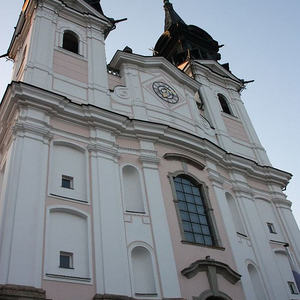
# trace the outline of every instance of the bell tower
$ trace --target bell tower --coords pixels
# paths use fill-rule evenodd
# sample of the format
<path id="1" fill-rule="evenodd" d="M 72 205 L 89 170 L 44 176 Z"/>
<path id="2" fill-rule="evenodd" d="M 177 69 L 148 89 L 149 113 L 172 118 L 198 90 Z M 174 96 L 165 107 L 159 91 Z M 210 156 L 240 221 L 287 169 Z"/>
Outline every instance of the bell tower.
<path id="1" fill-rule="evenodd" d="M 164 32 L 158 40 L 154 49 L 154 56 L 162 56 L 201 84 L 199 91 L 199 98 L 197 101 L 200 111 L 210 122 L 215 131 L 220 146 L 229 152 L 244 156 L 263 164 L 269 165 L 270 163 L 265 151 L 258 138 L 241 99 L 241 92 L 245 87 L 245 80 L 238 78 L 230 71 L 228 63 L 224 64 L 218 63 L 221 58 L 219 50 L 222 46 L 216 41 L 204 30 L 194 25 L 187 25 L 176 12 L 169 0 L 164 0 L 165 20 Z"/>
<path id="2" fill-rule="evenodd" d="M 106 72 L 105 38 L 113 27 L 112 21 L 104 15 L 99 1 L 74 1 L 70 0 L 64 1 L 57 1 L 47 0 L 43 1 L 27 0 L 24 4 L 19 20 L 8 51 L 8 56 L 14 60 L 13 81 L 20 81 L 61 94 L 80 103 L 91 104 L 101 107 L 109 107 L 107 92 L 108 86 Z"/>

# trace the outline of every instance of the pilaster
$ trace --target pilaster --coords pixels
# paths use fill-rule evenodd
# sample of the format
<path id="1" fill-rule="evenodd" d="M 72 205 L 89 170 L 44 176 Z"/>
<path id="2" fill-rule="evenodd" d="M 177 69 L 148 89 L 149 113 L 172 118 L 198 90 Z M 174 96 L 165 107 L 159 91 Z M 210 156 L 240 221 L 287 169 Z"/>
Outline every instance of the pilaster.
<path id="1" fill-rule="evenodd" d="M 44 205 L 46 194 L 49 143 L 51 136 L 49 129 L 46 125 L 42 125 L 40 119 L 46 119 L 42 113 L 39 116 L 32 110 L 20 112 L 20 116 L 14 127 L 14 138 L 10 150 L 9 158 L 7 162 L 7 183 L 4 196 L 2 194 L 2 200 L 4 204 L 2 218 L 0 241 L 0 283 L 30 286 L 37 288 L 41 287 L 43 252 L 44 212 Z"/>
<path id="2" fill-rule="evenodd" d="M 97 293 L 103 295 L 103 294 L 122 295 L 127 296 L 131 294 L 130 276 L 128 266 L 128 259 L 123 218 L 119 167 L 118 158 L 119 154 L 114 142 L 114 136 L 97 128 L 93 134 L 99 138 L 94 138 L 89 147 L 91 161 L 92 183 L 93 224 L 94 229 L 96 285 Z"/>
<path id="3" fill-rule="evenodd" d="M 151 215 L 153 233 L 157 260 L 161 282 L 162 297 L 167 298 L 179 298 L 181 294 L 178 279 L 174 255 L 166 213 L 162 191 L 159 169 L 159 160 L 157 157 L 153 142 L 144 140 L 140 140 L 141 151 L 140 160 L 143 165 L 143 170 L 145 181 L 146 191 L 148 198 L 150 215 Z"/>

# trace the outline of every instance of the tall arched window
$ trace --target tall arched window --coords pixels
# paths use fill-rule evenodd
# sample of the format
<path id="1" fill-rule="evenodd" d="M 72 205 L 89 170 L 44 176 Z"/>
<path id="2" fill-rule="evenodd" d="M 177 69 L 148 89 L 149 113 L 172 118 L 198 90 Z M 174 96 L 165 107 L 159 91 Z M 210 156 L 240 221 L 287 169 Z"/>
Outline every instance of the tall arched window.
<path id="1" fill-rule="evenodd" d="M 125 210 L 128 212 L 142 213 L 146 213 L 145 212 L 143 197 L 142 188 L 139 174 L 136 168 L 128 165 L 123 167 L 122 172 L 123 179 L 124 197 Z"/>
<path id="2" fill-rule="evenodd" d="M 222 94 L 218 94 L 218 98 L 221 106 L 222 107 L 222 111 L 225 113 L 232 115 L 232 113 L 230 107 L 229 107 L 227 99 Z"/>
<path id="3" fill-rule="evenodd" d="M 78 54 L 79 52 L 79 41 L 78 36 L 73 32 L 68 30 L 64 32 L 63 39 L 63 48 L 74 53 Z"/>
<path id="4" fill-rule="evenodd" d="M 207 208 L 205 203 L 203 189 L 201 185 L 200 185 L 191 178 L 185 175 L 180 175 L 174 178 L 178 210 L 181 220 L 184 237 L 186 241 L 211 246 L 215 244 L 214 238 L 207 211 Z"/>
<path id="5" fill-rule="evenodd" d="M 156 289 L 154 273 L 151 254 L 146 248 L 141 246 L 138 246 L 133 249 L 131 253 L 132 265 L 134 285 L 135 294 L 146 295 L 154 295 L 157 293 Z"/>

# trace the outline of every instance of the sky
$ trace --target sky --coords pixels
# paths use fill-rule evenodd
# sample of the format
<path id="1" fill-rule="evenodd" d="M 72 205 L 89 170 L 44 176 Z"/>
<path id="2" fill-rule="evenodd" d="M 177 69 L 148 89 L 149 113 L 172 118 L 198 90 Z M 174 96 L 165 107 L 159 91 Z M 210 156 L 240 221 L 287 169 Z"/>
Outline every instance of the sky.
<path id="1" fill-rule="evenodd" d="M 299 32 L 300 24 L 299 12 L 300 8 L 300 0 L 212 0 L 208 1 L 198 0 L 172 0 L 174 8 L 186 23 L 198 26 L 205 30 L 218 42 L 225 45 L 220 51 L 222 56 L 221 63 L 229 62 L 231 70 L 237 77 L 247 80 L 255 80 L 242 94 L 242 98 L 259 137 L 274 167 L 290 172 L 294 175 L 285 192 L 293 203 L 292 207 L 296 220 L 300 226 L 300 161 L 298 157 L 300 150 L 300 120 L 299 116 L 300 108 L 300 36 Z M 145 55 L 152 55 L 151 50 L 163 31 L 164 21 L 163 0 L 101 0 L 102 9 L 106 15 L 115 19 L 128 18 L 127 22 L 117 23 L 117 29 L 111 32 L 106 41 L 107 61 L 109 62 L 116 50 L 121 50 L 126 46 L 132 47 L 134 53 Z M 0 14 L 0 55 L 6 52 L 24 0 L 8 0 L 2 8 Z M 0 63 L 0 96 L 4 92 L 11 79 L 12 63 L 1 58 Z"/>

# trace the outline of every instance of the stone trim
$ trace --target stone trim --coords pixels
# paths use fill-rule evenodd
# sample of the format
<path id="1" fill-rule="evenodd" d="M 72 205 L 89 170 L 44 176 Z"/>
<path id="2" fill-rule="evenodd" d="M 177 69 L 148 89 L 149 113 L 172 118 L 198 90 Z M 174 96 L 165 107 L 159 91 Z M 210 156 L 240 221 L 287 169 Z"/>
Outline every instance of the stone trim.
<path id="1" fill-rule="evenodd" d="M 193 263 L 188 267 L 181 271 L 182 275 L 183 275 L 189 279 L 197 275 L 198 272 L 201 272 L 206 271 L 209 275 L 210 271 L 214 271 L 214 273 L 222 275 L 225 279 L 229 281 L 230 283 L 235 284 L 240 280 L 241 276 L 241 275 L 236 272 L 229 266 L 228 265 L 218 261 L 216 261 L 208 257 L 204 260 L 198 260 Z"/>
<path id="2" fill-rule="evenodd" d="M 118 295 L 106 294 L 102 295 L 98 294 L 96 294 L 93 299 L 94 300 L 135 300 L 136 298 L 125 296 Z M 162 300 L 185 300 L 182 298 L 162 298 Z"/>
<path id="3" fill-rule="evenodd" d="M 204 170 L 206 166 L 200 162 L 195 159 L 183 154 L 177 153 L 166 153 L 163 157 L 164 159 L 169 160 L 175 160 L 185 162 L 191 165 L 192 165 L 202 171 L 203 170 Z"/>
<path id="4" fill-rule="evenodd" d="M 15 285 L 0 285 L 0 300 L 11 300 L 9 299 L 16 300 L 27 300 L 25 299 L 32 300 L 41 299 L 46 300 L 46 293 L 44 290 L 32 287 L 27 286 Z"/>

